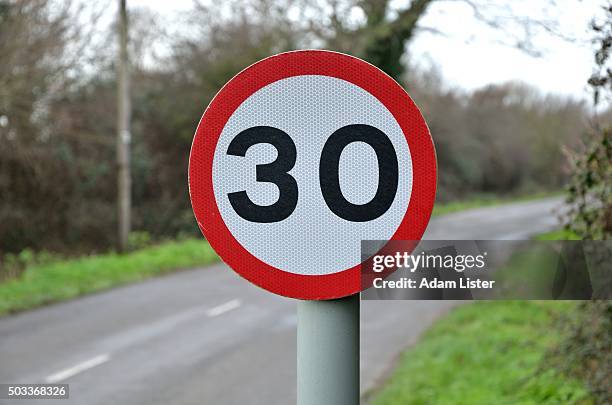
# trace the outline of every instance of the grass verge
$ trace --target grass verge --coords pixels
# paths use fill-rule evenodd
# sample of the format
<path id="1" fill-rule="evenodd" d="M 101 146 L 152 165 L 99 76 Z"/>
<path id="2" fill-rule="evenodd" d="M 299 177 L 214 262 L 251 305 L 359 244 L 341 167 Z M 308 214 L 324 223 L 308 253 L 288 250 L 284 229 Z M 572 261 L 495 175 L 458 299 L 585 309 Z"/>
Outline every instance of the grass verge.
<path id="1" fill-rule="evenodd" d="M 558 229 L 560 230 L 556 230 L 538 235 L 534 238 L 537 240 L 582 240 L 579 236 L 572 231 L 563 229 Z"/>
<path id="2" fill-rule="evenodd" d="M 470 199 L 446 203 L 436 203 L 431 216 L 436 216 L 448 214 L 470 209 L 492 206 L 508 203 L 534 200 L 557 196 L 561 196 L 562 192 L 543 192 L 541 193 L 531 194 L 522 196 L 506 197 L 501 197 L 493 195 L 484 195 Z"/>
<path id="3" fill-rule="evenodd" d="M 20 277 L 0 284 L 0 315 L 6 314 L 72 298 L 85 294 L 140 280 L 174 270 L 207 264 L 217 260 L 217 256 L 207 242 L 201 239 L 184 239 L 186 240 L 167 242 L 125 254 L 110 253 L 42 264 L 36 264 L 26 269 Z"/>
<path id="4" fill-rule="evenodd" d="M 588 391 L 582 382 L 565 377 L 553 369 L 541 367 L 546 353 L 563 339 L 563 334 L 557 328 L 556 318 L 562 314 L 575 309 L 576 304 L 571 302 L 505 301 L 479 302 L 455 308 L 450 314 L 439 321 L 423 337 L 420 343 L 403 354 L 395 371 L 388 382 L 370 399 L 372 405 L 438 404 L 592 404 Z"/>

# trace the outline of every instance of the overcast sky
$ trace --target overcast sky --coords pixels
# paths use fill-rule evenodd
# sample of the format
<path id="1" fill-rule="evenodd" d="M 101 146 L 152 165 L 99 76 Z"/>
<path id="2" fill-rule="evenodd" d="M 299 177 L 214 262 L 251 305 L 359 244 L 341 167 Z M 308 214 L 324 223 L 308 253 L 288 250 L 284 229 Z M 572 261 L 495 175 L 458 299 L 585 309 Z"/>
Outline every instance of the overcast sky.
<path id="1" fill-rule="evenodd" d="M 424 67 L 435 65 L 449 86 L 472 89 L 488 84 L 505 82 L 511 80 L 521 80 L 537 87 L 544 91 L 584 98 L 589 97 L 585 83 L 593 69 L 593 48 L 589 40 L 591 35 L 588 31 L 588 25 L 593 16 L 599 13 L 602 2 L 598 0 L 556 0 L 558 7 L 551 8 L 549 0 L 515 0 L 507 2 L 496 0 L 491 9 L 484 9 L 483 13 L 494 14 L 505 3 L 511 5 L 513 13 L 540 19 L 551 19 L 557 21 L 563 35 L 577 40 L 571 41 L 539 31 L 533 38 L 536 48 L 544 53 L 539 57 L 531 56 L 507 44 L 511 41 L 508 34 L 491 28 L 474 17 L 473 13 L 464 2 L 448 1 L 433 2 L 421 24 L 439 30 L 442 34 L 423 32 L 414 39 L 409 48 L 412 61 Z M 128 0 L 129 7 L 148 7 L 168 17 L 191 7 L 193 0 Z M 391 4 L 399 9 L 407 0 L 393 0 Z"/>

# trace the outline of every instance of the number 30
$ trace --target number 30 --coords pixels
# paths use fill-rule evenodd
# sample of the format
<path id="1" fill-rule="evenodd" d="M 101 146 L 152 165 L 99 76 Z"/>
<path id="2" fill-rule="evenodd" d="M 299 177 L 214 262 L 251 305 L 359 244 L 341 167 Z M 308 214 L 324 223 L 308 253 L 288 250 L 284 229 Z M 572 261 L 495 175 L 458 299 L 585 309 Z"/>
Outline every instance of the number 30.
<path id="1" fill-rule="evenodd" d="M 348 221 L 363 222 L 378 218 L 388 210 L 394 200 L 398 185 L 398 161 L 393 145 L 388 137 L 380 130 L 372 126 L 361 124 L 343 126 L 334 132 L 328 139 L 323 148 L 319 165 L 319 179 L 322 194 L 327 205 L 334 214 Z M 256 166 L 256 181 L 274 183 L 279 189 L 279 198 L 275 203 L 265 206 L 259 205 L 252 202 L 245 191 L 233 192 L 228 194 L 229 201 L 238 215 L 251 222 L 268 223 L 281 221 L 290 216 L 297 206 L 298 196 L 298 186 L 295 178 L 288 173 L 295 165 L 297 153 L 295 144 L 289 135 L 280 129 L 266 126 L 255 126 L 240 132 L 230 143 L 226 154 L 244 157 L 248 149 L 255 144 L 266 143 L 276 147 L 278 154 L 273 162 Z M 379 179 L 376 194 L 370 201 L 364 204 L 353 204 L 346 199 L 341 191 L 339 177 L 339 165 L 340 157 L 344 149 L 353 142 L 365 142 L 376 152 L 379 172 Z"/>

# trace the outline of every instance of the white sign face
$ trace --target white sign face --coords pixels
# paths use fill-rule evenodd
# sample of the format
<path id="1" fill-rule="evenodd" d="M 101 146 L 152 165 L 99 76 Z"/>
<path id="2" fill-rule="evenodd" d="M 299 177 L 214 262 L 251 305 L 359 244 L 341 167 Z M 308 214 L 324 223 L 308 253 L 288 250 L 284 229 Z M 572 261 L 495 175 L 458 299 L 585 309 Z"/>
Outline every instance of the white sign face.
<path id="1" fill-rule="evenodd" d="M 278 294 L 303 299 L 333 299 L 361 291 L 361 240 L 419 240 L 427 225 L 435 197 L 436 169 L 433 144 L 423 117 L 405 91 L 392 79 L 374 66 L 351 56 L 325 51 L 298 51 L 276 55 L 250 66 L 227 83 L 207 108 L 198 127 L 191 151 L 189 173 L 190 196 L 199 227 L 218 254 L 236 271 L 251 282 Z"/>
<path id="2" fill-rule="evenodd" d="M 409 148 L 400 126 L 386 107 L 371 94 L 351 83 L 337 78 L 317 75 L 302 75 L 279 80 L 257 91 L 242 103 L 227 122 L 218 141 L 213 162 L 213 182 L 215 198 L 223 220 L 237 241 L 261 261 L 287 272 L 308 275 L 333 273 L 350 268 L 360 263 L 360 241 L 368 239 L 386 240 L 391 238 L 399 226 L 407 208 L 412 187 L 412 169 Z M 320 159 L 325 144 L 338 129 L 354 124 L 366 124 L 383 132 L 390 141 L 397 159 L 398 173 L 397 189 L 387 210 L 381 215 L 368 221 L 356 222 L 340 217 L 329 208 L 323 196 L 319 176 Z M 296 155 L 295 164 L 288 172 L 297 182 L 298 195 L 296 207 L 286 219 L 269 223 L 254 222 L 241 217 L 231 204 L 228 194 L 245 190 L 250 201 L 261 206 L 272 205 L 280 199 L 279 187 L 274 183 L 257 181 L 256 166 L 272 162 L 281 157 L 278 150 L 270 143 L 258 143 L 251 146 L 244 156 L 226 154 L 230 144 L 241 131 L 258 126 L 269 126 L 283 131 L 295 145 Z M 366 204 L 373 199 L 379 186 L 379 168 L 376 151 L 366 143 L 357 141 L 349 144 L 342 150 L 338 166 L 329 168 L 339 172 L 340 188 L 345 199 L 356 205 Z"/>

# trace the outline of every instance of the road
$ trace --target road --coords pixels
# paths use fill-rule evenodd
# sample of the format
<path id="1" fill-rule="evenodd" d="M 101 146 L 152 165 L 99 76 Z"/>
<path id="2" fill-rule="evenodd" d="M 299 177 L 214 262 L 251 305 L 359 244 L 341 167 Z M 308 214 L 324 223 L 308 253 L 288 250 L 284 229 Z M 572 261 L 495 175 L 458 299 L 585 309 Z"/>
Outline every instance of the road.
<path id="1" fill-rule="evenodd" d="M 9 317 L 0 319 L 0 383 L 41 383 L 47 381 L 70 383 L 70 400 L 61 404 L 175 404 L 249 404 L 284 405 L 295 403 L 296 301 L 264 292 L 246 282 L 221 263 L 207 268 L 185 271 Z M 451 308 L 456 303 L 439 301 L 363 301 L 361 315 L 362 392 L 368 390 L 388 373 L 399 353 L 417 340 L 419 336 L 433 321 Z M 518 239 L 553 228 L 557 221 L 551 209 L 560 205 L 559 197 L 544 200 L 478 209 L 439 217 L 432 220 L 425 237 L 431 239 Z M 0 404 L 49 403 L 40 401 L 5 401 Z"/>

